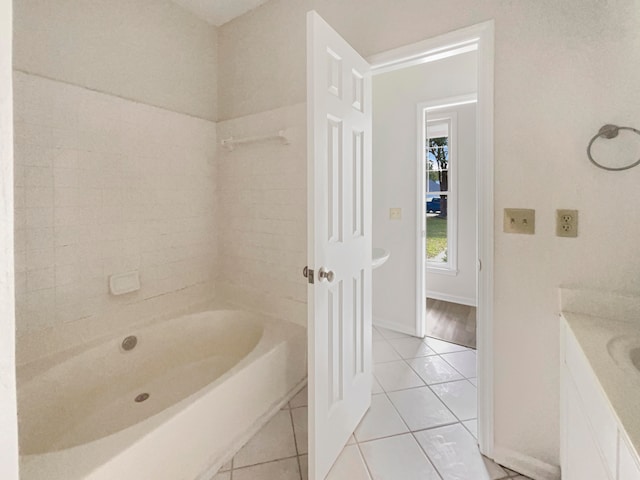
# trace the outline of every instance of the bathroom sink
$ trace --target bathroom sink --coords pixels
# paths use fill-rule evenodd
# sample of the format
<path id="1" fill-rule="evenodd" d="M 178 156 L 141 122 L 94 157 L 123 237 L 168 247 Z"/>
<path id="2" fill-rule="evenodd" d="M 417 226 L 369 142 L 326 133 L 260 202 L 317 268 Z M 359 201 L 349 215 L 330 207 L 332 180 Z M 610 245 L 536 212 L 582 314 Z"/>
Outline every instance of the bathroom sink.
<path id="1" fill-rule="evenodd" d="M 607 345 L 607 348 L 611 357 L 618 366 L 629 373 L 636 375 L 640 378 L 640 336 L 617 336 L 610 340 Z"/>
<path id="2" fill-rule="evenodd" d="M 375 269 L 383 265 L 387 261 L 390 256 L 390 252 L 386 249 L 374 247 L 372 253 L 372 269 Z"/>

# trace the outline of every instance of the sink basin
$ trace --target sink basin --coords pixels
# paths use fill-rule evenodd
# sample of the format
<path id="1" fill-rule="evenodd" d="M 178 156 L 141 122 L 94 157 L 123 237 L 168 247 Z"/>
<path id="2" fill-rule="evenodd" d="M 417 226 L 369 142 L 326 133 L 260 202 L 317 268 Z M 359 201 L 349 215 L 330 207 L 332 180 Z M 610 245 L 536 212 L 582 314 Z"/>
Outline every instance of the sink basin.
<path id="1" fill-rule="evenodd" d="M 372 269 L 375 269 L 383 265 L 388 259 L 390 255 L 389 251 L 383 248 L 374 247 L 372 250 Z"/>
<path id="2" fill-rule="evenodd" d="M 640 376 L 640 336 L 619 336 L 610 340 L 607 345 L 607 348 L 611 357 L 617 365 L 627 372 Z"/>

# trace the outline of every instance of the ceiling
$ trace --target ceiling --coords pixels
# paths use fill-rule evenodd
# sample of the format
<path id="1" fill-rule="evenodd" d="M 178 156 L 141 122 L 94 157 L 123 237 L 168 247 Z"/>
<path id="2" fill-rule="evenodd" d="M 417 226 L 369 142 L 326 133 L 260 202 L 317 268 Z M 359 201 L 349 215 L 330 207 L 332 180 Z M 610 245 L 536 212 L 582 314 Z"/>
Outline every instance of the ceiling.
<path id="1" fill-rule="evenodd" d="M 266 2 L 268 0 L 173 0 L 174 2 L 191 11 L 208 22 L 214 25 L 219 26 L 253 9 Z"/>

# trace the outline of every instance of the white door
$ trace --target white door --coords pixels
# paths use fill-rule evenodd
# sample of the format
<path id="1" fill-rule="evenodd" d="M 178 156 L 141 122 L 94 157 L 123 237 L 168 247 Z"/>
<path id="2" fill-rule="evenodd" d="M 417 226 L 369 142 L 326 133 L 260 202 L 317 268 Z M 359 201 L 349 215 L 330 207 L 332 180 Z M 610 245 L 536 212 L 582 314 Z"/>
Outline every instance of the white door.
<path id="1" fill-rule="evenodd" d="M 308 183 L 308 260 L 310 272 L 308 290 L 309 420 L 309 480 L 323 480 L 351 434 L 370 405 L 372 373 L 371 350 L 371 236 L 371 77 L 369 64 L 313 10 L 307 17 Z"/>

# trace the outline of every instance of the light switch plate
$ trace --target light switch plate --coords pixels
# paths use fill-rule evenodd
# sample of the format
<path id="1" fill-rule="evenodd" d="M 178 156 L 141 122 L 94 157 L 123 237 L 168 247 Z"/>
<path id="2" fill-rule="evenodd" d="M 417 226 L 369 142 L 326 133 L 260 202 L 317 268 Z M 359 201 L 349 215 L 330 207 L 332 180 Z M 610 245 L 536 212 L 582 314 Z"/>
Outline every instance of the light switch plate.
<path id="1" fill-rule="evenodd" d="M 389 211 L 389 219 L 394 220 L 400 220 L 402 217 L 402 209 L 400 208 L 390 208 Z"/>
<path id="2" fill-rule="evenodd" d="M 514 209 L 506 208 L 504 211 L 504 233 L 531 234 L 535 234 L 535 209 Z"/>

